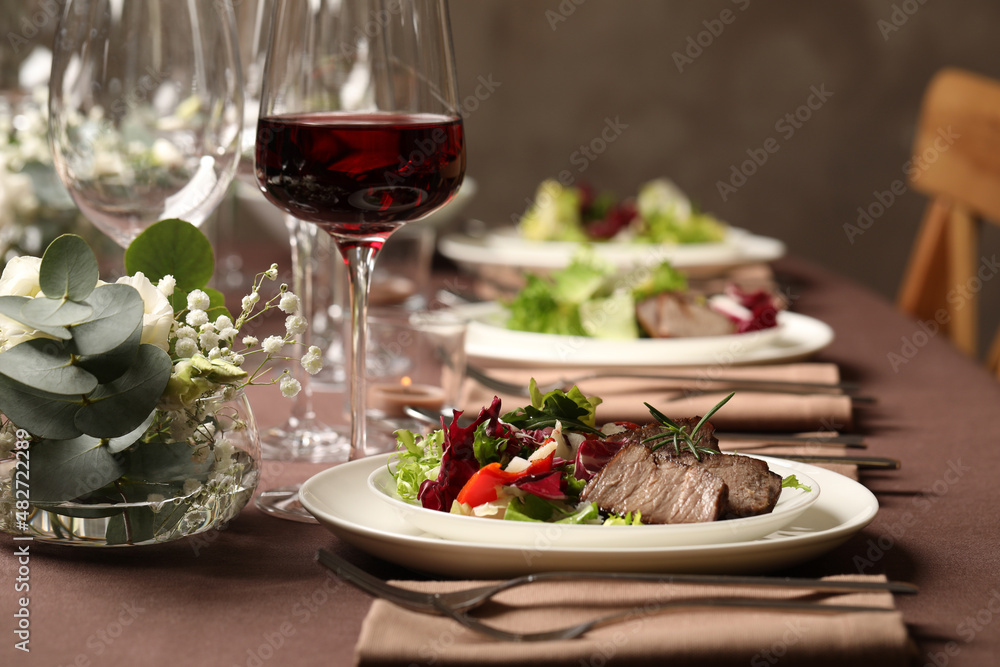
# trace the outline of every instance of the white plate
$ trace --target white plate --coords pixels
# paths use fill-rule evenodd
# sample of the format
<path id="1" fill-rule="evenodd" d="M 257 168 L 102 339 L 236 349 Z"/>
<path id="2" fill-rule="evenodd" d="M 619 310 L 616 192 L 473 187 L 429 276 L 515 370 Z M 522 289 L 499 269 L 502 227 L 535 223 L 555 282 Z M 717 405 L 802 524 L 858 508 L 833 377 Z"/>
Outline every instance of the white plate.
<path id="1" fill-rule="evenodd" d="M 449 577 L 486 578 L 510 577 L 537 571 L 566 570 L 733 573 L 771 571 L 813 559 L 838 546 L 871 522 L 878 510 L 877 499 L 864 486 L 842 475 L 803 463 L 772 459 L 813 479 L 824 489 L 819 499 L 797 519 L 783 529 L 758 540 L 713 545 L 636 548 L 603 548 L 555 547 L 547 542 L 544 534 L 531 546 L 448 541 L 422 532 L 376 498 L 366 481 L 373 471 L 387 464 L 387 454 L 334 466 L 314 476 L 301 486 L 300 497 L 303 505 L 340 539 L 374 556 L 413 569 Z"/>
<path id="2" fill-rule="evenodd" d="M 507 330 L 502 324 L 505 314 L 503 307 L 495 302 L 485 302 L 457 307 L 455 311 L 471 320 L 466 337 L 466 353 L 473 360 L 503 362 L 507 365 L 532 365 L 538 367 L 596 366 L 635 367 L 717 364 L 736 365 L 794 360 L 804 358 L 829 345 L 833 339 L 833 331 L 827 324 L 796 313 L 780 312 L 776 327 L 751 333 L 720 336 L 661 339 L 611 340 Z"/>
<path id="3" fill-rule="evenodd" d="M 405 502 L 396 494 L 394 477 L 387 467 L 383 467 L 373 472 L 368 481 L 374 494 L 416 527 L 429 533 L 450 540 L 496 544 L 497 543 L 530 547 L 542 536 L 554 547 L 629 548 L 702 545 L 748 541 L 768 535 L 793 521 L 820 497 L 820 485 L 810 477 L 781 465 L 769 463 L 769 468 L 784 478 L 796 473 L 800 482 L 811 490 L 784 488 L 772 513 L 757 516 L 719 521 L 669 525 L 617 526 L 544 524 L 528 522 L 496 520 L 458 515 L 430 510 Z"/>
<path id="4" fill-rule="evenodd" d="M 632 267 L 669 261 L 678 268 L 711 267 L 730 267 L 743 264 L 774 261 L 785 254 L 785 245 L 777 239 L 755 235 L 739 228 L 730 228 L 725 240 L 718 243 L 688 244 L 655 244 L 612 242 L 591 243 L 596 256 L 619 267 Z M 582 244 L 556 241 L 531 241 L 520 238 L 510 227 L 490 231 L 480 237 L 463 234 L 447 234 L 439 240 L 439 250 L 445 256 L 459 263 L 469 265 L 492 265 L 536 269 L 556 269 L 567 266 Z"/>

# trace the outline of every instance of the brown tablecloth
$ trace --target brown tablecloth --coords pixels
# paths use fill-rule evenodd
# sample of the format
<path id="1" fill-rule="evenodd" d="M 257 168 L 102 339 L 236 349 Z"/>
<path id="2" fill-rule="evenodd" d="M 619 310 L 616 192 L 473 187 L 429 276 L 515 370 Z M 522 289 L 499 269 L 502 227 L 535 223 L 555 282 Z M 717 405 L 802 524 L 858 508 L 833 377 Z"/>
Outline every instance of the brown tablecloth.
<path id="1" fill-rule="evenodd" d="M 895 600 L 918 646 L 920 665 L 993 665 L 1000 662 L 1000 519 L 991 482 L 1000 464 L 1000 384 L 952 349 L 942 336 L 929 336 L 922 327 L 896 314 L 890 304 L 852 283 L 803 263 L 789 260 L 779 263 L 779 277 L 791 280 L 795 309 L 830 323 L 838 338 L 819 358 L 840 364 L 845 379 L 862 382 L 865 393 L 879 397 L 877 405 L 859 408 L 855 431 L 867 434 L 868 453 L 902 459 L 901 471 L 863 474 L 862 481 L 877 494 L 882 509 L 872 524 L 834 552 L 782 574 L 816 576 L 874 572 L 920 585 L 920 594 Z M 370 597 L 325 575 L 311 560 L 318 546 L 337 550 L 384 578 L 422 578 L 418 575 L 378 561 L 344 545 L 321 527 L 275 520 L 250 506 L 224 530 L 153 548 L 101 551 L 31 546 L 27 574 L 30 591 L 16 591 L 19 565 L 11 537 L 0 539 L 0 665 L 350 665 Z M 300 481 L 322 469 L 323 465 L 268 462 L 265 467 L 262 488 Z M 21 597 L 30 597 L 30 654 L 16 651 L 13 614 Z M 262 424 L 278 423 L 285 405 L 273 399 L 254 402 Z M 414 651 L 411 664 L 427 664 L 432 656 Z"/>

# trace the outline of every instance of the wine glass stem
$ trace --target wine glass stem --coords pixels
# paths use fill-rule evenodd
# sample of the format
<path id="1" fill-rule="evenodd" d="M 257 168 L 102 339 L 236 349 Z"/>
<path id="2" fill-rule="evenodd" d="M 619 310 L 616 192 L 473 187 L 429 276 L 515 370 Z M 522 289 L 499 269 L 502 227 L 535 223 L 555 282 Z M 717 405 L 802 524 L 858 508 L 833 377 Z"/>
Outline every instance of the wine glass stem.
<path id="1" fill-rule="evenodd" d="M 349 378 L 351 407 L 351 442 L 349 460 L 356 460 L 366 456 L 367 387 L 366 364 L 368 299 L 370 288 L 370 282 L 377 254 L 380 248 L 369 245 L 353 244 L 345 248 L 341 245 L 341 251 L 347 263 L 350 292 L 350 301 L 352 322 L 351 349 L 351 363 L 352 371 Z"/>
<path id="2" fill-rule="evenodd" d="M 286 214 L 285 222 L 289 235 L 293 280 L 293 292 L 299 296 L 309 322 L 314 322 L 313 279 L 312 253 L 316 238 L 317 227 Z M 313 403 L 313 395 L 310 375 L 303 370 L 300 364 L 295 364 L 294 375 L 301 383 L 301 391 L 292 399 L 291 418 L 298 426 L 313 421 L 316 416 Z M 311 331 L 309 327 L 299 338 L 296 356 L 300 357 L 308 349 L 312 342 Z"/>

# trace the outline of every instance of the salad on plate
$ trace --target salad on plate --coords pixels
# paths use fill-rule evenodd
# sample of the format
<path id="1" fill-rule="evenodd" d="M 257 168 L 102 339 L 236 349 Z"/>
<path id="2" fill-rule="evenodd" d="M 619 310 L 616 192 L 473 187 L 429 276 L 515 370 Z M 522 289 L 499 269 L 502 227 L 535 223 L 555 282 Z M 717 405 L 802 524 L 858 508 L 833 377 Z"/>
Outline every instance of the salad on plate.
<path id="1" fill-rule="evenodd" d="M 590 525 L 690 524 L 748 518 L 752 520 L 771 513 L 785 489 L 813 492 L 792 474 L 782 476 L 769 469 L 765 460 L 720 452 L 709 418 L 732 397 L 731 393 L 702 418 L 672 419 L 647 404 L 653 421 L 644 425 L 620 422 L 597 427 L 595 413 L 601 398 L 585 396 L 578 388 L 541 393 L 531 381 L 531 404 L 502 414 L 497 397 L 470 426 L 460 426 L 457 417 L 442 428 L 424 435 L 405 430 L 396 431 L 398 450 L 388 458 L 395 494 L 403 501 L 435 512 L 508 521 Z"/>
<path id="2" fill-rule="evenodd" d="M 545 180 L 539 185 L 533 201 L 516 225 L 518 235 L 525 240 L 538 241 L 646 243 L 655 244 L 691 244 L 718 243 L 724 241 L 729 229 L 727 225 L 711 215 L 699 212 L 682 190 L 670 180 L 660 178 L 643 184 L 634 198 L 619 199 L 611 193 L 597 194 L 589 185 L 567 186 L 554 179 Z"/>
<path id="3" fill-rule="evenodd" d="M 707 295 L 690 289 L 685 275 L 666 261 L 652 267 L 642 266 L 623 272 L 584 249 L 566 267 L 544 274 L 526 274 L 524 287 L 512 298 L 502 301 L 508 312 L 505 324 L 508 329 L 527 332 L 626 340 L 642 338 L 683 338 L 737 334 L 763 330 L 776 327 L 778 312 L 784 305 L 780 298 L 765 290 L 745 291 L 734 284 L 727 285 L 723 293 Z"/>

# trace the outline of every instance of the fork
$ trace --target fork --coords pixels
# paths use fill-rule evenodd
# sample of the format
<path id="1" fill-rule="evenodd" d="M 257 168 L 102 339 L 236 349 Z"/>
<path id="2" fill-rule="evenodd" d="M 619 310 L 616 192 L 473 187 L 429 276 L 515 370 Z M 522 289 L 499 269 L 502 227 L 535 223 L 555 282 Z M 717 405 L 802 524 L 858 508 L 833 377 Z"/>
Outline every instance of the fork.
<path id="1" fill-rule="evenodd" d="M 760 577 L 720 575 L 638 573 L 579 571 L 551 571 L 534 573 L 513 578 L 498 583 L 447 593 L 426 593 L 405 589 L 388 583 L 370 574 L 334 553 L 320 548 L 314 557 L 319 563 L 350 583 L 371 594 L 411 610 L 426 613 L 466 612 L 477 608 L 499 593 L 514 588 L 543 581 L 612 580 L 691 584 L 717 584 L 766 587 L 771 586 L 806 589 L 817 592 L 830 593 L 884 591 L 901 594 L 913 594 L 919 591 L 916 586 L 903 582 L 859 582 L 802 578 Z"/>
<path id="2" fill-rule="evenodd" d="M 496 628 L 470 616 L 468 612 L 480 606 L 499 593 L 517 587 L 544 581 L 613 580 L 692 584 L 722 584 L 747 586 L 799 588 L 821 593 L 884 591 L 900 594 L 915 594 L 918 587 L 902 582 L 858 582 L 795 578 L 681 574 L 576 572 L 542 572 L 521 576 L 497 583 L 446 593 L 427 593 L 405 589 L 379 579 L 328 550 L 318 549 L 315 560 L 338 576 L 364 591 L 412 611 L 448 616 L 470 629 L 504 641 L 536 641 L 578 637 L 598 625 L 620 619 L 634 612 L 613 614 L 561 629 L 534 633 L 513 633 Z M 731 598 L 707 598 L 698 600 L 662 602 L 662 609 L 713 607 L 744 607 L 790 609 L 822 612 L 849 611 L 891 611 L 886 608 L 843 605 L 822 605 L 801 601 Z"/>
<path id="3" fill-rule="evenodd" d="M 806 601 L 739 598 L 704 598 L 693 600 L 673 600 L 657 602 L 653 608 L 648 605 L 606 615 L 576 624 L 551 630 L 523 633 L 508 631 L 485 623 L 461 611 L 443 609 L 443 613 L 470 630 L 498 640 L 512 642 L 557 641 L 580 637 L 595 627 L 631 618 L 636 618 L 652 614 L 700 608 L 737 608 L 770 609 L 816 613 L 893 612 L 895 608 L 860 605 L 819 604 Z"/>
<path id="4" fill-rule="evenodd" d="M 839 390 L 845 392 L 853 392 L 859 390 L 859 385 L 846 382 L 834 383 L 803 382 L 780 380 L 767 380 L 744 378 L 708 378 L 680 375 L 627 373 L 615 371 L 596 371 L 537 386 L 542 394 L 558 389 L 566 391 L 578 383 L 585 380 L 615 378 L 655 380 L 688 381 L 692 383 L 708 382 L 730 387 L 764 391 L 772 393 L 791 393 L 796 394 L 812 392 L 825 393 L 821 390 Z M 526 397 L 530 395 L 526 385 L 505 381 L 490 375 L 481 368 L 466 364 L 467 375 L 485 387 L 501 393 Z M 857 402 L 874 402 L 873 397 L 852 395 L 851 400 Z M 685 395 L 695 395 L 695 393 L 709 393 L 709 389 L 698 389 L 693 392 L 685 390 Z"/>

